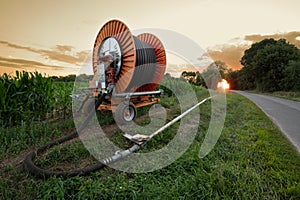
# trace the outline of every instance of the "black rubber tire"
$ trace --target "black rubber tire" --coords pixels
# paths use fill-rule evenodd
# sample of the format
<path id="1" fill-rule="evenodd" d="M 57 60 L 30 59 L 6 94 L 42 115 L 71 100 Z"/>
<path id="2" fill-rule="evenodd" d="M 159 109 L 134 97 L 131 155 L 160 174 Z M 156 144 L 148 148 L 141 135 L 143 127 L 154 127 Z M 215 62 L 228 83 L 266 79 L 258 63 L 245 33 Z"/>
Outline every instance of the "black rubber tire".
<path id="1" fill-rule="evenodd" d="M 137 110 L 135 106 L 132 102 L 123 101 L 118 105 L 114 114 L 114 116 L 115 120 L 118 125 L 127 125 L 131 123 L 133 121 L 137 114 Z"/>

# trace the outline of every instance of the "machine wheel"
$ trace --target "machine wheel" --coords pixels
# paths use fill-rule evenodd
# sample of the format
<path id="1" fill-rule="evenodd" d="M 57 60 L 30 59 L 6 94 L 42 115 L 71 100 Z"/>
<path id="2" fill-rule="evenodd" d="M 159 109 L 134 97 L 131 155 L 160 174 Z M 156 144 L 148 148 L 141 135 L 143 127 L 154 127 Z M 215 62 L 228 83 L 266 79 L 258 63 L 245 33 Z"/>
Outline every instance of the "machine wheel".
<path id="1" fill-rule="evenodd" d="M 133 103 L 129 102 L 121 102 L 117 107 L 115 113 L 115 120 L 117 124 L 121 125 L 125 125 L 132 121 L 136 116 L 137 112 L 136 108 Z"/>

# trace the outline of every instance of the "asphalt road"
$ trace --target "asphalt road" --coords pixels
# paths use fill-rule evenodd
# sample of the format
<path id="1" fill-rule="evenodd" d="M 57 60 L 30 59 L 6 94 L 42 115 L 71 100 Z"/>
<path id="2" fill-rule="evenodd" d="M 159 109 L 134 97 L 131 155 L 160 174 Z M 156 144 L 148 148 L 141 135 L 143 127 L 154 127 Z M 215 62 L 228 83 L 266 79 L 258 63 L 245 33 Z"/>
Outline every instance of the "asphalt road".
<path id="1" fill-rule="evenodd" d="M 271 96 L 263 95 L 259 94 L 249 93 L 242 91 L 232 91 L 240 94 L 246 97 L 256 104 L 280 129 L 290 141 L 294 145 L 300 154 L 300 102 L 293 101 Z"/>

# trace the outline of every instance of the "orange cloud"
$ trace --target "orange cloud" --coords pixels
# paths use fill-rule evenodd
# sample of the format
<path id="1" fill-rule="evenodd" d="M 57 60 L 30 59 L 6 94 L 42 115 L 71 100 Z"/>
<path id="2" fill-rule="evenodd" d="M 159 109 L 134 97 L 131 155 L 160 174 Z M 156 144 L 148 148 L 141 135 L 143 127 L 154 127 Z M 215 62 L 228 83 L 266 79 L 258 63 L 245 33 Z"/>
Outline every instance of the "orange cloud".
<path id="1" fill-rule="evenodd" d="M 229 68 L 231 68 L 235 70 L 239 69 L 243 66 L 239 63 L 243 55 L 245 50 L 250 48 L 252 43 L 260 42 L 264 39 L 269 38 L 273 38 L 277 40 L 282 38 L 286 39 L 289 43 L 293 44 L 299 48 L 300 48 L 300 40 L 298 39 L 300 36 L 300 32 L 293 31 L 295 32 L 282 33 L 278 34 L 264 35 L 257 34 L 251 35 L 247 35 L 243 38 L 236 38 L 232 40 L 230 44 L 225 44 L 216 46 L 207 50 L 207 52 L 211 57 L 214 61 L 219 60 L 225 62 Z"/>
<path id="2" fill-rule="evenodd" d="M 65 66 L 49 65 L 40 62 L 29 60 L 24 59 L 8 58 L 0 57 L 0 66 L 4 67 L 19 68 L 24 69 L 24 67 L 35 67 L 44 68 L 44 69 L 48 68 L 52 70 L 60 70 L 66 68 Z"/>
<path id="3" fill-rule="evenodd" d="M 0 75 L 5 73 L 13 75 L 15 75 L 15 70 L 32 72 L 37 71 L 41 73 L 44 73 L 48 75 L 65 75 L 72 74 L 76 73 L 77 69 L 74 69 L 74 67 L 68 67 L 62 66 L 50 65 L 35 61 L 23 59 L 9 58 L 0 57 Z"/>
<path id="4" fill-rule="evenodd" d="M 249 48 L 251 46 L 244 45 L 240 46 L 230 45 L 225 45 L 219 50 L 209 50 L 207 51 L 211 58 L 216 61 L 219 60 L 225 62 L 228 67 L 235 70 L 239 69 L 243 66 L 240 63 L 241 58 L 243 55 L 245 50 Z"/>
<path id="5" fill-rule="evenodd" d="M 73 48 L 74 50 L 74 47 L 67 45 L 56 45 L 56 49 L 60 52 L 68 52 L 72 51 Z"/>
<path id="6" fill-rule="evenodd" d="M 0 41 L 0 44 L 2 44 L 12 48 L 26 50 L 40 55 L 44 57 L 52 60 L 76 65 L 78 66 L 81 65 L 84 60 L 88 54 L 88 51 L 73 52 L 72 50 L 75 49 L 71 46 L 65 45 L 57 45 L 52 49 L 48 50 L 42 49 L 38 49 L 26 46 L 23 46 L 11 43 L 7 41 Z"/>
<path id="7" fill-rule="evenodd" d="M 27 60 L 23 59 L 8 58 L 0 57 L 0 61 L 2 61 L 2 65 L 7 66 L 13 66 L 17 64 L 18 65 L 31 65 L 46 66 L 46 65 L 40 62 Z"/>
<path id="8" fill-rule="evenodd" d="M 282 33 L 267 35 L 261 35 L 257 34 L 253 35 L 248 35 L 244 37 L 244 39 L 250 41 L 254 42 L 258 42 L 264 39 L 268 38 L 272 38 L 276 40 L 283 38 L 285 39 L 292 44 L 293 44 L 298 48 L 300 48 L 300 40 L 296 39 L 299 37 L 300 37 L 300 32 L 296 31 L 292 31 L 294 32 Z"/>

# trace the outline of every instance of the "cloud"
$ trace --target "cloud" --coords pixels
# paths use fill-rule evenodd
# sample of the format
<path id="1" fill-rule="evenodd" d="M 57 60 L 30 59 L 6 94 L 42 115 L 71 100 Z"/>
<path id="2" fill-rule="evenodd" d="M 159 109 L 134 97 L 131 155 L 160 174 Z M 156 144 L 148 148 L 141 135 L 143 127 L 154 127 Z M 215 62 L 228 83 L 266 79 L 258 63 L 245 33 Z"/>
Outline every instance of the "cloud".
<path id="1" fill-rule="evenodd" d="M 293 44 L 299 48 L 300 48 L 300 40 L 296 39 L 299 37 L 300 37 L 300 32 L 296 31 L 294 31 L 292 32 L 284 33 L 280 33 L 268 35 L 262 35 L 258 34 L 250 35 L 246 35 L 244 38 L 244 40 L 246 40 L 254 42 L 258 42 L 264 39 L 268 38 L 272 38 L 277 40 L 283 38 L 285 39 L 292 44 Z"/>
<path id="2" fill-rule="evenodd" d="M 3 67 L 19 68 L 23 68 L 18 64 L 6 62 L 1 62 L 0 60 L 0 66 Z"/>
<path id="3" fill-rule="evenodd" d="M 12 58 L 8 58 L 0 57 L 0 66 L 7 67 L 18 68 L 31 67 L 35 67 L 47 69 L 47 68 L 53 70 L 61 70 L 67 67 L 64 66 L 50 65 L 35 61 L 23 59 Z"/>
<path id="4" fill-rule="evenodd" d="M 252 43 L 260 42 L 262 40 L 268 38 L 273 38 L 277 40 L 283 38 L 287 40 L 290 43 L 294 45 L 299 48 L 300 48 L 300 42 L 299 38 L 300 36 L 300 32 L 293 31 L 293 32 L 264 35 L 257 34 L 249 35 L 244 36 L 246 37 L 240 38 L 234 38 L 231 40 L 226 44 L 218 45 L 207 49 L 207 52 L 213 60 L 217 61 L 218 60 L 225 62 L 229 68 L 231 68 L 235 70 L 239 69 L 243 66 L 240 63 L 241 58 L 244 54 L 245 50 L 250 48 Z"/>
<path id="5" fill-rule="evenodd" d="M 212 50 L 208 49 L 208 53 L 213 60 L 217 61 L 217 60 L 225 62 L 228 67 L 235 70 L 239 69 L 243 66 L 240 63 L 241 58 L 243 55 L 244 51 L 250 47 L 251 46 L 245 45 L 224 45 L 218 50 Z"/>
<path id="6" fill-rule="evenodd" d="M 56 45 L 56 49 L 60 52 L 68 52 L 72 51 L 73 48 L 74 50 L 74 47 L 67 45 Z"/>
<path id="7" fill-rule="evenodd" d="M 0 44 L 7 45 L 9 47 L 17 49 L 21 49 L 29 51 L 34 51 L 34 49 L 32 48 L 19 45 L 14 44 L 6 41 L 0 41 Z"/>
<path id="8" fill-rule="evenodd" d="M 52 59 L 50 60 L 57 61 L 80 66 L 85 59 L 88 54 L 88 51 L 73 52 L 73 48 L 72 46 L 64 45 L 57 45 L 53 48 L 49 50 L 32 48 L 33 47 L 24 46 L 16 44 L 11 43 L 7 41 L 0 41 L 0 44 L 5 45 L 12 48 L 25 50 L 28 51 L 38 54 L 47 59 Z"/>
<path id="9" fill-rule="evenodd" d="M 4 62 L 13 64 L 26 65 L 31 65 L 46 66 L 46 65 L 40 62 L 27 60 L 23 59 L 9 58 L 0 57 L 0 61 L 4 61 Z"/>

